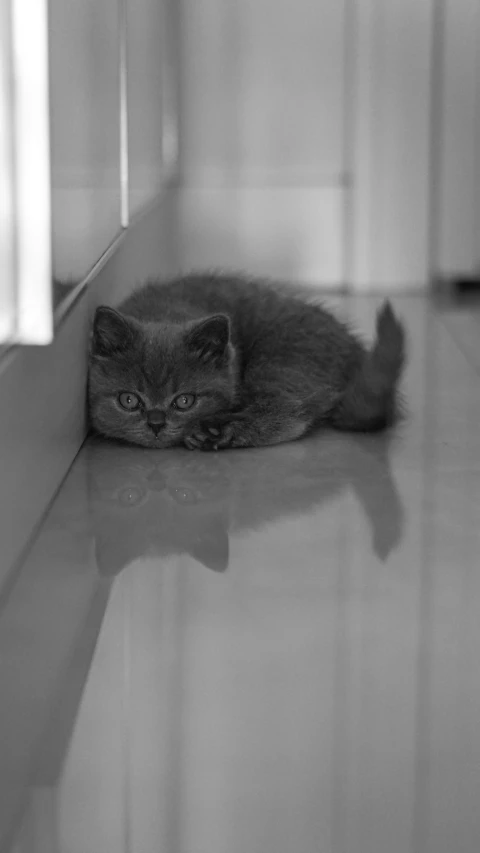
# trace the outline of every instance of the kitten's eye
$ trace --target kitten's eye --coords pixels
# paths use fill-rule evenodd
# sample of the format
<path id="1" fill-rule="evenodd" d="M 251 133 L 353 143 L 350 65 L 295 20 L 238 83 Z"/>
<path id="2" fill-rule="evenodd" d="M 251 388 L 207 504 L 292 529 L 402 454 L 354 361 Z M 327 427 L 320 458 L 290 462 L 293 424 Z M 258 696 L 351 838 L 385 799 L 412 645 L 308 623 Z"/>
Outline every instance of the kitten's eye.
<path id="1" fill-rule="evenodd" d="M 170 492 L 176 501 L 181 504 L 194 504 L 198 502 L 198 498 L 196 494 L 193 490 L 186 488 L 182 487 L 178 487 L 170 491 Z"/>
<path id="2" fill-rule="evenodd" d="M 123 506 L 138 506 L 143 500 L 145 496 L 143 490 L 134 486 L 132 487 L 126 487 L 120 490 L 117 496 L 117 502 Z"/>
<path id="3" fill-rule="evenodd" d="M 177 409 L 183 411 L 187 410 L 191 408 L 195 402 L 195 395 L 191 394 L 183 394 L 175 398 L 172 405 Z"/>
<path id="4" fill-rule="evenodd" d="M 121 406 L 125 409 L 129 411 L 134 411 L 140 407 L 140 399 L 136 394 L 128 392 L 123 392 L 119 395 L 118 400 Z"/>

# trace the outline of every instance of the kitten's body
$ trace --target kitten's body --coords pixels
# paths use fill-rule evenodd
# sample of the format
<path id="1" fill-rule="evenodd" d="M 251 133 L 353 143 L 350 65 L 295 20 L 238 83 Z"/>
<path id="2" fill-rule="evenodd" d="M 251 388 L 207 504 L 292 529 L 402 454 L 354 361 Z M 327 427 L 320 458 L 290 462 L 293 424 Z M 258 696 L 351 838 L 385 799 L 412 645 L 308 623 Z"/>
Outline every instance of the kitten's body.
<path id="1" fill-rule="evenodd" d="M 245 278 L 205 274 L 145 285 L 120 305 L 118 312 L 100 307 L 95 319 L 90 372 L 89 394 L 92 424 L 100 433 L 146 446 L 163 447 L 185 444 L 188 448 L 210 449 L 266 445 L 297 439 L 319 425 L 328 425 L 341 429 L 368 431 L 383 428 L 393 421 L 396 411 L 396 387 L 404 362 L 404 331 L 387 304 L 377 319 L 377 341 L 369 352 L 347 327 L 317 304 L 313 304 L 294 291 Z M 121 391 L 137 397 L 140 405 L 133 411 L 123 411 L 117 399 Z M 186 412 L 175 409 L 177 395 L 196 400 Z"/>

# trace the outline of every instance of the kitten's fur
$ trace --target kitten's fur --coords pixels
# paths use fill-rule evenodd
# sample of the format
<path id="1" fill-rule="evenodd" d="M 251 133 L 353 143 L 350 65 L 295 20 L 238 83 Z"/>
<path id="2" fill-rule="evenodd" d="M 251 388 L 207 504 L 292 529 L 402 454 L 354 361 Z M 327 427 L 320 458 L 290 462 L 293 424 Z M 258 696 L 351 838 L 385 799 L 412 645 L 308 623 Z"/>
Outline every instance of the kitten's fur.
<path id="1" fill-rule="evenodd" d="M 149 447 L 168 447 L 182 444 L 191 449 L 213 449 L 268 445 L 297 439 L 323 424 L 342 430 L 373 431 L 390 426 L 397 414 L 396 390 L 404 362 L 404 330 L 387 302 L 377 316 L 376 340 L 369 351 L 347 327 L 326 310 L 292 290 L 241 277 L 199 273 L 167 282 L 148 283 L 120 304 L 118 311 L 101 306 L 95 314 L 90 362 L 89 399 L 92 425 L 100 434 Z M 137 411 L 124 411 L 118 400 L 121 391 L 136 394 L 142 402 Z M 196 402 L 188 411 L 177 411 L 171 404 L 179 394 L 195 395 Z M 148 423 L 155 418 L 165 421 L 160 431 Z"/>

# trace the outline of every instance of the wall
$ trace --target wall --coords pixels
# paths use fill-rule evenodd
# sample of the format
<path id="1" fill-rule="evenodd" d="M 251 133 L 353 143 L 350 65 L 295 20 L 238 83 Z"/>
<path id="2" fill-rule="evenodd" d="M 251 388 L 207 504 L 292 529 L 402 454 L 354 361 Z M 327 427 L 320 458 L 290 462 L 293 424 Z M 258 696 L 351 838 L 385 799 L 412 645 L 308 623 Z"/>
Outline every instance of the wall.
<path id="1" fill-rule="evenodd" d="M 182 184 L 179 203 L 180 228 L 185 265 L 247 266 L 254 271 L 340 285 L 343 278 L 343 212 L 345 193 L 344 118 L 346 4 L 341 0 L 302 0 L 294 4 L 286 0 L 181 0 L 180 161 Z"/>
<path id="2" fill-rule="evenodd" d="M 299 1 L 181 0 L 182 61 L 180 114 L 182 185 L 180 196 L 180 234 L 185 265 L 247 266 L 254 271 L 340 288 L 346 284 L 361 293 L 367 290 L 424 289 L 427 285 L 430 261 L 431 94 L 435 1 L 431 0 L 345 0 Z"/>
<path id="3" fill-rule="evenodd" d="M 355 11 L 352 68 L 350 153 L 354 183 L 350 218 L 351 252 L 348 277 L 356 291 L 424 290 L 428 282 L 430 259 L 431 80 L 435 0 L 359 0 L 353 4 Z"/>

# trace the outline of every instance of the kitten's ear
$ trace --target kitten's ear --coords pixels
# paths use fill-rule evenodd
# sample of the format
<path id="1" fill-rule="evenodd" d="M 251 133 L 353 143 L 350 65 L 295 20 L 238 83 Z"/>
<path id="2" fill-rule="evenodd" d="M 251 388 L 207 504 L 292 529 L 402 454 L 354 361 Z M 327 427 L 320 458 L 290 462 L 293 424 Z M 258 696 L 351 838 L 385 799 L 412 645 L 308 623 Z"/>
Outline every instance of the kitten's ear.
<path id="1" fill-rule="evenodd" d="M 230 339 L 230 324 L 227 316 L 221 314 L 210 317 L 195 324 L 188 333 L 186 340 L 186 345 L 193 351 L 204 361 L 214 360 L 224 355 Z"/>
<path id="2" fill-rule="evenodd" d="M 99 574 L 104 577 L 113 577 L 121 573 L 124 568 L 136 559 L 140 555 L 135 550 L 135 546 L 130 537 L 119 536 L 117 528 L 109 525 L 106 530 L 101 530 L 97 535 L 95 539 L 95 554 L 97 569 Z M 109 535 L 113 530 L 116 535 Z"/>
<path id="3" fill-rule="evenodd" d="M 218 573 L 222 573 L 227 570 L 229 561 L 229 536 L 224 522 L 221 518 L 211 520 L 189 548 L 189 552 L 192 557 L 207 568 Z"/>
<path id="4" fill-rule="evenodd" d="M 96 311 L 93 325 L 92 346 L 92 350 L 93 354 L 104 356 L 110 356 L 122 351 L 132 344 L 134 338 L 134 334 L 132 326 L 126 318 L 114 309 L 104 306 L 99 306 Z"/>

